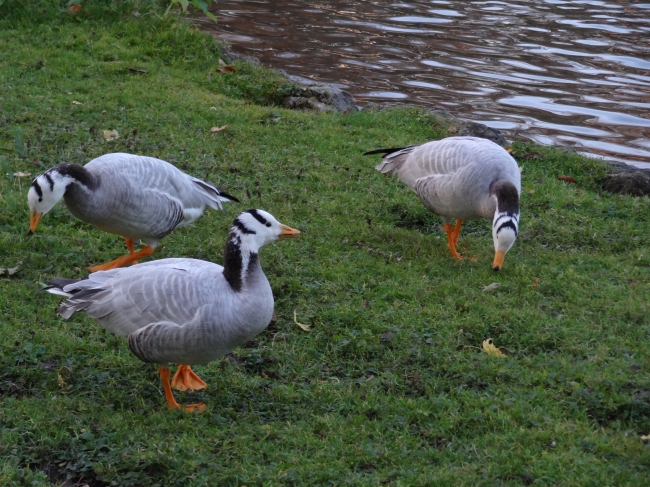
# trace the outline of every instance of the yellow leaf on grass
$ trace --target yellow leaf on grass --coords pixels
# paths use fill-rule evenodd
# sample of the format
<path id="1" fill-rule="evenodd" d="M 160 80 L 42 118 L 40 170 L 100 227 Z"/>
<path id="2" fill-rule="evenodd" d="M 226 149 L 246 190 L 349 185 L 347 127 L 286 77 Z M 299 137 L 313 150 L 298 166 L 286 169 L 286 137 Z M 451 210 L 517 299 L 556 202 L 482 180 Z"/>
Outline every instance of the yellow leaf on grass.
<path id="1" fill-rule="evenodd" d="M 27 177 L 31 176 L 31 173 L 17 172 L 15 172 L 14 175 L 14 177 Z"/>
<path id="2" fill-rule="evenodd" d="M 310 325 L 306 325 L 298 322 L 297 319 L 297 313 L 295 309 L 294 312 L 294 323 L 299 326 L 299 327 L 305 331 L 309 331 L 310 329 Z"/>
<path id="3" fill-rule="evenodd" d="M 483 351 L 490 355 L 502 356 L 505 357 L 505 356 L 493 343 L 492 339 L 488 338 L 482 342 Z"/>
<path id="4" fill-rule="evenodd" d="M 227 125 L 223 125 L 225 126 L 217 127 L 213 127 L 209 130 L 214 133 L 219 132 L 227 128 L 229 126 Z"/>
<path id="5" fill-rule="evenodd" d="M 0 268 L 0 276 L 4 275 L 11 276 L 17 273 L 19 269 L 22 264 L 22 261 L 19 261 L 15 267 L 11 268 Z"/>
<path id="6" fill-rule="evenodd" d="M 106 141 L 111 141 L 115 140 L 119 138 L 119 134 L 117 130 L 103 130 L 103 136 Z"/>

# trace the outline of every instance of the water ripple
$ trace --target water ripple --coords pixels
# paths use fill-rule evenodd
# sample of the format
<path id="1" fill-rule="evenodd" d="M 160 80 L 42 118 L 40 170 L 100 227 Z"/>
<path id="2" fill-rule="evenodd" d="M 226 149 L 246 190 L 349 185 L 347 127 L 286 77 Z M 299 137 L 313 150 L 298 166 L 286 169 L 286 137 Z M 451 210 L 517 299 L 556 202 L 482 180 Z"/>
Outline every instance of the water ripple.
<path id="1" fill-rule="evenodd" d="M 637 164 L 650 163 L 650 3 L 616 3 L 598 0 L 516 0 L 502 1 L 420 0 L 395 4 L 365 0 L 352 3 L 339 0 L 323 3 L 300 0 L 279 4 L 266 0 L 220 0 L 215 11 L 220 23 L 197 20 L 202 27 L 235 44 L 235 50 L 247 50 L 266 64 L 283 69 L 304 83 L 333 82 L 349 90 L 361 104 L 365 101 L 417 104 L 434 108 L 445 107 L 459 118 L 482 122 L 499 129 L 512 138 L 524 138 L 543 143 L 577 147 L 582 152 Z"/>

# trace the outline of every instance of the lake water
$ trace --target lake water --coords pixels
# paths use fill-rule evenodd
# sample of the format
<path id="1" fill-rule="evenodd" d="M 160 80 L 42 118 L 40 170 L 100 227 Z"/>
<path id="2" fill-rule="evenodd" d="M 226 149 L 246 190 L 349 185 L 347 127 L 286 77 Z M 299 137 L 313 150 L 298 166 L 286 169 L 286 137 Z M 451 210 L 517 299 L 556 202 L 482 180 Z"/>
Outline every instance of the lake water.
<path id="1" fill-rule="evenodd" d="M 294 80 L 331 82 L 352 93 L 360 106 L 372 102 L 442 108 L 455 117 L 484 123 L 503 132 L 507 138 L 573 147 L 578 151 L 650 168 L 650 3 L 590 0 L 482 1 L 448 1 L 440 0 L 394 3 L 387 1 L 250 1 L 221 0 L 213 10 L 219 22 L 197 19 L 201 27 L 230 42 L 235 51 L 258 57 L 263 64 L 286 71 Z"/>

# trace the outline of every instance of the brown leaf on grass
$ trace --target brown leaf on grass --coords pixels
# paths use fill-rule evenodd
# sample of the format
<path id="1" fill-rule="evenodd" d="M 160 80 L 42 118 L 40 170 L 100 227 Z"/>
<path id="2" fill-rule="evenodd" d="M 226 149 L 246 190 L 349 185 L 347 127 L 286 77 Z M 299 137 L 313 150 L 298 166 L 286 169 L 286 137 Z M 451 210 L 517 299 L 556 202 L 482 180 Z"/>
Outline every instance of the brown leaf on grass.
<path id="1" fill-rule="evenodd" d="M 128 70 L 136 73 L 145 74 L 149 71 L 143 69 L 131 67 L 127 67 L 127 71 Z"/>
<path id="2" fill-rule="evenodd" d="M 22 261 L 19 261 L 15 267 L 11 268 L 0 268 L 0 276 L 4 275 L 11 276 L 17 273 L 19 269 L 22 264 Z"/>
<path id="3" fill-rule="evenodd" d="M 234 68 L 231 66 L 227 66 L 218 68 L 217 67 L 217 71 L 223 73 L 232 72 L 236 72 L 235 68 Z"/>
<path id="4" fill-rule="evenodd" d="M 119 138 L 119 134 L 117 130 L 103 130 L 103 136 L 106 141 L 111 141 L 115 140 Z"/>
<path id="5" fill-rule="evenodd" d="M 537 289 L 539 286 L 539 280 L 538 278 L 534 278 L 532 281 L 532 283 L 533 287 Z"/>
<path id="6" fill-rule="evenodd" d="M 305 331 L 309 331 L 310 329 L 310 325 L 306 325 L 298 322 L 297 319 L 297 312 L 298 311 L 294 310 L 294 323 L 299 326 L 299 327 Z"/>
<path id="7" fill-rule="evenodd" d="M 228 125 L 223 125 L 225 126 L 217 127 L 213 127 L 210 129 L 212 133 L 220 132 L 228 127 Z"/>
<path id="8" fill-rule="evenodd" d="M 17 172 L 13 173 L 14 177 L 30 177 L 31 175 L 31 173 Z"/>
<path id="9" fill-rule="evenodd" d="M 483 351 L 487 353 L 489 355 L 493 355 L 505 357 L 505 356 L 493 343 L 492 339 L 490 338 L 489 338 L 482 342 Z"/>
<path id="10" fill-rule="evenodd" d="M 77 13 L 80 11 L 81 11 L 82 7 L 81 5 L 73 5 L 68 8 L 68 10 L 71 12 L 76 14 Z"/>
<path id="11" fill-rule="evenodd" d="M 457 133 L 458 129 L 456 126 L 451 126 L 448 128 L 448 132 L 453 134 L 456 133 Z"/>
<path id="12" fill-rule="evenodd" d="M 569 176 L 558 176 L 557 179 L 561 181 L 565 181 L 573 184 L 577 184 L 576 180 L 573 177 Z"/>
<path id="13" fill-rule="evenodd" d="M 490 292 L 496 289 L 501 286 L 501 284 L 496 282 L 494 282 L 489 285 L 485 286 L 484 285 L 483 292 Z"/>

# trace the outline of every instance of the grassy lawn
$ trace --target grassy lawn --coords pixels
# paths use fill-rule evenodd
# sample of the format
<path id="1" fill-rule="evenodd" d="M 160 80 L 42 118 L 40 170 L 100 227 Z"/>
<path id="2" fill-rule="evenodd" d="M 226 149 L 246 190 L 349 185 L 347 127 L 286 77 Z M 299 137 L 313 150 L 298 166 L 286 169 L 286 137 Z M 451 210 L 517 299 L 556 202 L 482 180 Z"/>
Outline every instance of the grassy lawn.
<path id="1" fill-rule="evenodd" d="M 650 432 L 650 199 L 603 193 L 596 182 L 607 171 L 600 163 L 558 150 L 515 143 L 514 154 L 523 170 L 520 236 L 499 274 L 490 270 L 494 251 L 489 220 L 468 222 L 460 235 L 461 252 L 477 259 L 452 260 L 439 221 L 397 178 L 384 178 L 373 167 L 380 159 L 360 156 L 365 150 L 424 142 L 449 135 L 446 123 L 415 109 L 365 111 L 346 115 L 293 112 L 272 105 L 292 87 L 274 73 L 236 61 L 236 72 L 218 73 L 221 46 L 181 21 L 118 11 L 101 16 L 89 9 L 77 15 L 28 7 L 21 13 L 4 4 L 0 9 L 0 268 L 20 267 L 16 274 L 0 276 L 0 485 L 62 485 L 69 477 L 91 486 L 514 485 L 646 485 L 650 476 L 650 447 L 638 438 Z M 36 292 L 50 277 L 83 277 L 85 268 L 125 254 L 124 241 L 73 218 L 62 202 L 43 218 L 35 235 L 27 238 L 29 215 L 26 196 L 31 179 L 5 172 L 38 174 L 58 162 L 85 163 L 101 154 L 120 151 L 158 156 L 242 199 L 162 239 L 155 258 L 185 256 L 220 262 L 230 221 L 242 210 L 260 207 L 303 233 L 297 240 L 278 242 L 262 249 L 262 264 L 275 294 L 277 323 L 233 355 L 195 370 L 210 386 L 200 393 L 176 395 L 180 402 L 207 402 L 206 414 L 193 415 L 167 410 L 155 367 L 137 361 L 124 340 L 110 335 L 84 314 L 65 321 L 55 316 L 59 298 Z M 481 351 L 481 342 L 490 337 L 507 357 L 490 356 Z M 120 138 L 107 143 L 103 130 L 117 130 Z M 574 176 L 577 185 L 557 180 L 558 175 Z M 306 332 L 294 323 L 294 312 L 298 321 L 312 327 Z M 210 127 L 229 127 L 213 134 Z"/>

